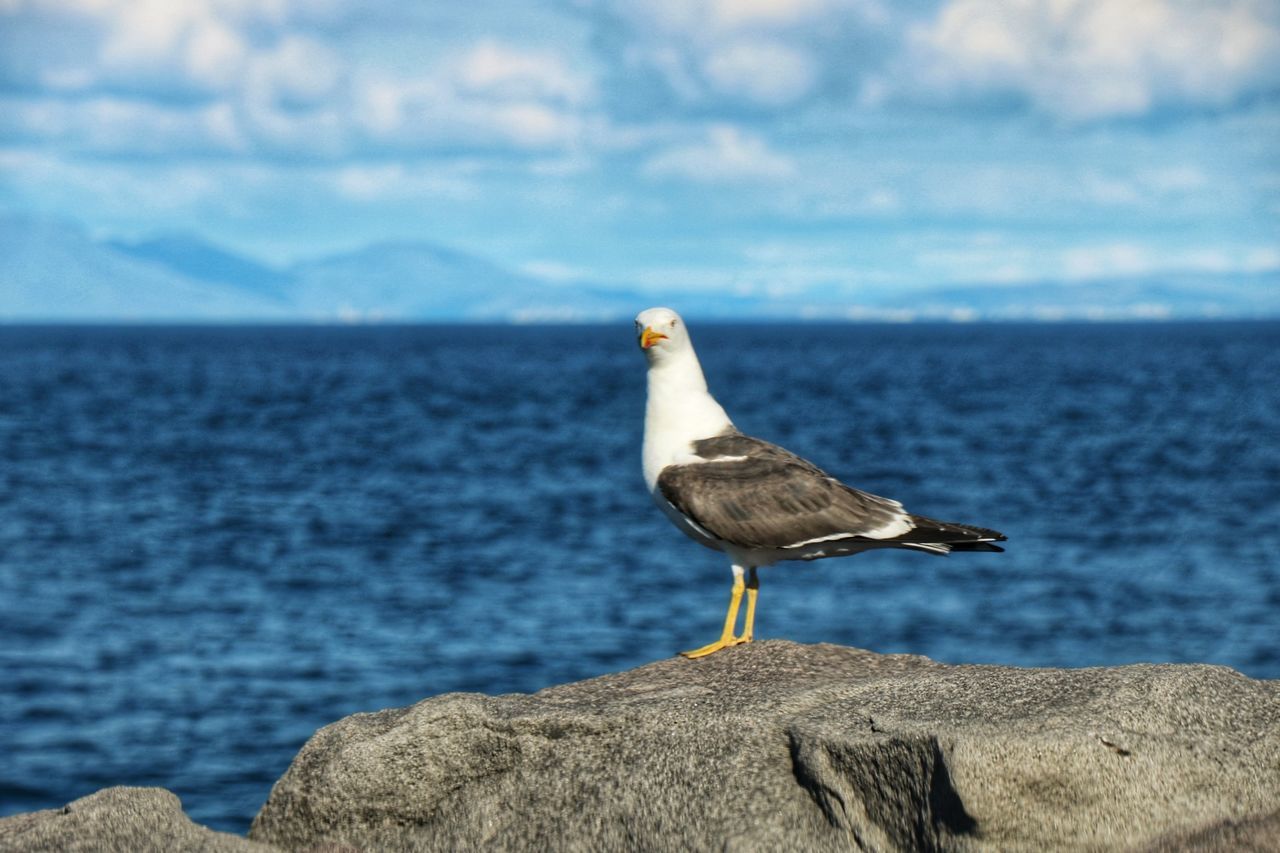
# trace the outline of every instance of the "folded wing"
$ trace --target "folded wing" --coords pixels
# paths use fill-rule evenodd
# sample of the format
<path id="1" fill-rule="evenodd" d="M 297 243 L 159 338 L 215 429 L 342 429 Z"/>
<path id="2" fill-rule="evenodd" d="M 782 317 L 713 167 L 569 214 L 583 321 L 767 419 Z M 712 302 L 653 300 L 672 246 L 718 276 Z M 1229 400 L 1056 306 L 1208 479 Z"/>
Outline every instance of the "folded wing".
<path id="1" fill-rule="evenodd" d="M 658 487 L 665 499 L 708 532 L 729 543 L 748 548 L 786 549 L 822 541 L 858 537 L 883 540 L 911 532 L 915 523 L 898 502 L 861 491 L 842 484 L 811 463 L 771 443 L 736 433 L 695 442 L 691 463 L 668 466 L 658 477 Z"/>

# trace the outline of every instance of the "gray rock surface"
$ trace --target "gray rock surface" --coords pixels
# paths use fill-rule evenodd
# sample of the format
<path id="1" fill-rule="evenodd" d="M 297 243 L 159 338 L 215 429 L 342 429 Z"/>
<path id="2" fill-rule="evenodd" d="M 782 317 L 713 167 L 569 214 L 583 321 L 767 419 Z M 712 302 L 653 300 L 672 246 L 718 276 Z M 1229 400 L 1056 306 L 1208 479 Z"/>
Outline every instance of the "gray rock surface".
<path id="1" fill-rule="evenodd" d="M 119 851 L 123 853 L 148 853 L 166 851 L 213 853 L 270 853 L 277 848 L 199 826 L 187 817 L 177 796 L 161 788 L 112 787 L 76 800 L 60 809 L 51 809 L 21 814 L 0 820 L 0 851 Z"/>
<path id="2" fill-rule="evenodd" d="M 448 694 L 405 708 L 355 715 L 322 729 L 305 745 L 253 823 L 250 837 L 294 850 L 320 844 L 382 850 L 961 850 L 1280 849 L 1280 682 L 1251 680 L 1228 668 L 1200 665 L 1148 665 L 1070 670 L 945 665 L 915 656 L 884 656 L 844 647 L 771 641 L 726 650 L 696 662 L 678 658 L 529 695 Z"/>
<path id="3" fill-rule="evenodd" d="M 1197 831 L 1171 834 L 1163 837 L 1148 847 L 1145 853 L 1160 853 L 1171 850 L 1187 853 L 1266 853 L 1280 849 L 1280 810 L 1269 815 L 1255 816 L 1239 820 L 1229 819 Z"/>

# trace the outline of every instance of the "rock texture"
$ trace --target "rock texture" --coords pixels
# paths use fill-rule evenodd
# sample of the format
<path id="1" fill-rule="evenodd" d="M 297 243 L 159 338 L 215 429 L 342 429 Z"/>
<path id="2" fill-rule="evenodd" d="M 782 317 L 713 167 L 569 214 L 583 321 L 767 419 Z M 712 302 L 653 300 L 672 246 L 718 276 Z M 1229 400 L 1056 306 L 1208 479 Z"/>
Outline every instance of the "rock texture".
<path id="1" fill-rule="evenodd" d="M 1280 682 L 1255 681 L 1227 668 L 1197 665 L 1149 665 L 1073 670 L 1032 670 L 990 666 L 948 666 L 914 656 L 884 656 L 849 648 L 772 641 L 734 648 L 698 661 L 675 659 L 530 695 L 444 695 L 406 708 L 352 716 L 319 731 L 300 752 L 255 821 L 249 837 L 293 850 L 323 844 L 382 850 L 850 850 L 1280 849 Z"/>
<path id="2" fill-rule="evenodd" d="M 165 789 L 115 787 L 102 790 L 60 808 L 21 814 L 0 820 L 0 851 L 83 851 L 131 853 L 158 853 L 170 851 L 188 853 L 272 853 L 276 848 L 205 828 L 194 823 L 184 814 L 178 797 Z"/>

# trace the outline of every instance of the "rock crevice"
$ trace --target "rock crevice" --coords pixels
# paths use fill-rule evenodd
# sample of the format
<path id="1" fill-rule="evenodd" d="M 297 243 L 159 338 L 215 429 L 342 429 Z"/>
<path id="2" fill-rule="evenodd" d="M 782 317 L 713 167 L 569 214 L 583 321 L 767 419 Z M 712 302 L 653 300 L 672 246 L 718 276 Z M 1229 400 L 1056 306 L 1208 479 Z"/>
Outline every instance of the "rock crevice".
<path id="1" fill-rule="evenodd" d="M 955 849 L 963 837 L 976 837 L 977 826 L 952 783 L 941 743 L 935 736 L 886 736 L 839 742 L 793 729 L 789 734 L 797 782 L 807 789 L 832 825 L 848 832 L 856 848 L 932 851 Z"/>

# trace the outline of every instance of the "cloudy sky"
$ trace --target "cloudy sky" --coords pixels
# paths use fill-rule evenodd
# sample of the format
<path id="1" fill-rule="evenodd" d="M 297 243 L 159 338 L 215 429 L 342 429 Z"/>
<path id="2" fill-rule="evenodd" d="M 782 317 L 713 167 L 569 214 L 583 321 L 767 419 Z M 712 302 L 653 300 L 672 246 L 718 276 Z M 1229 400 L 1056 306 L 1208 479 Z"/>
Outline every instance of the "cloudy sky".
<path id="1" fill-rule="evenodd" d="M 1230 274 L 1280 271 L 1280 1 L 1264 0 L 551 0 L 540 2 L 403 3 L 386 0 L 0 0 L 0 212 L 77 221 L 104 238 L 187 231 L 280 265 L 385 240 L 423 240 L 457 247 L 547 279 L 791 293 L 830 286 L 909 288 L 944 284 L 1082 280 L 1181 271 Z"/>

